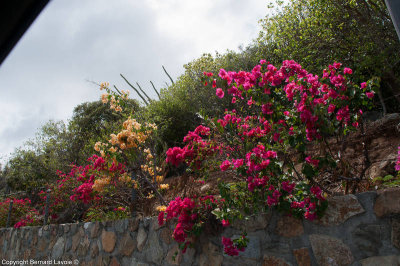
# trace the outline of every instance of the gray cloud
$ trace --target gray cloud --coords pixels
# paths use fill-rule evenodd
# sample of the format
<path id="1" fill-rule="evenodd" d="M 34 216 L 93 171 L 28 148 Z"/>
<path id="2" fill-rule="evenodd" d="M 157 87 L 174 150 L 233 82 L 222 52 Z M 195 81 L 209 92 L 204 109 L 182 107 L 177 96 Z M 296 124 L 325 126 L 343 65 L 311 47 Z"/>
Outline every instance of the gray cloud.
<path id="1" fill-rule="evenodd" d="M 163 64 L 175 80 L 183 71 L 183 65 L 200 56 L 204 52 L 223 51 L 236 48 L 241 44 L 246 44 L 256 37 L 259 29 L 257 21 L 265 14 L 266 3 L 262 0 L 252 0 L 246 1 L 228 0 L 214 1 L 210 0 L 198 1 L 176 0 L 146 0 L 140 1 L 122 0 L 108 1 L 52 0 L 0 67 L 0 154 L 7 154 L 28 138 L 34 137 L 36 129 L 50 119 L 68 119 L 72 114 L 73 107 L 83 102 L 99 99 L 100 91 L 87 80 L 98 82 L 107 81 L 121 88 L 128 88 L 118 74 L 122 73 L 133 82 L 138 81 L 151 96 L 156 97 L 149 83 L 151 79 L 159 89 L 169 80 L 161 68 Z"/>

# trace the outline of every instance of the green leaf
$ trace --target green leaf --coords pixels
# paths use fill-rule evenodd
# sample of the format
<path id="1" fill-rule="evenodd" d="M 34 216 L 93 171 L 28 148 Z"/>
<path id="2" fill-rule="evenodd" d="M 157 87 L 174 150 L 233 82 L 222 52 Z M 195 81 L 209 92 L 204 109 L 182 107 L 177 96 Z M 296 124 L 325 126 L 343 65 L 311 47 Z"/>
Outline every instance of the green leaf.
<path id="1" fill-rule="evenodd" d="M 306 177 L 306 178 L 310 179 L 314 177 L 316 175 L 316 171 L 314 169 L 310 164 L 306 163 L 304 163 L 303 166 L 302 172 Z"/>

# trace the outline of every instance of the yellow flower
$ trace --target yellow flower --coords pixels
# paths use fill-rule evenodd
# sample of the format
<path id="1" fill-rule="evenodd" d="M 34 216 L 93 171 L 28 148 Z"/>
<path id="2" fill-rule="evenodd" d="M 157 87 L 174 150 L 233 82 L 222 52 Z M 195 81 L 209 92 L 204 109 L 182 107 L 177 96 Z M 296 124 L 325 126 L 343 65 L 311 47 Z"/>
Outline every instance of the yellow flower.
<path id="1" fill-rule="evenodd" d="M 133 127 L 137 130 L 139 130 L 141 128 L 141 124 L 136 122 L 135 120 L 133 123 Z"/>
<path id="2" fill-rule="evenodd" d="M 109 83 L 107 82 L 102 82 L 100 85 L 100 90 L 102 90 L 109 87 Z"/>
<path id="3" fill-rule="evenodd" d="M 127 173 L 124 173 L 123 175 L 119 177 L 119 181 L 125 183 L 130 183 L 132 180 L 130 176 L 129 177 Z"/>
<path id="4" fill-rule="evenodd" d="M 123 122 L 123 128 L 129 130 L 131 130 L 132 122 L 132 121 L 133 120 L 129 119 Z"/>
<path id="5" fill-rule="evenodd" d="M 166 211 L 166 209 L 167 207 L 163 205 L 159 206 L 158 207 L 157 205 L 156 210 L 161 212 L 162 211 Z"/>
<path id="6" fill-rule="evenodd" d="M 93 185 L 92 184 L 92 189 L 95 191 L 101 192 L 104 188 L 106 185 L 110 184 L 110 180 L 111 181 L 110 177 L 106 177 L 104 178 L 96 179 Z"/>
<path id="7" fill-rule="evenodd" d="M 165 189 L 165 190 L 169 189 L 169 184 L 161 184 L 159 185 L 160 189 Z"/>
<path id="8" fill-rule="evenodd" d="M 101 95 L 101 99 L 104 104 L 106 104 L 108 101 L 108 95 L 109 94 L 105 93 Z"/>
<path id="9" fill-rule="evenodd" d="M 159 174 L 156 178 L 157 183 L 161 183 L 164 179 L 164 177 L 160 175 Z"/>
<path id="10" fill-rule="evenodd" d="M 118 150 L 114 147 L 111 147 L 110 149 L 109 147 L 109 151 L 112 153 L 116 153 L 117 151 Z"/>
<path id="11" fill-rule="evenodd" d="M 100 147 L 102 143 L 99 141 L 95 143 L 94 150 L 98 152 L 100 151 Z"/>
<path id="12" fill-rule="evenodd" d="M 118 143 L 118 139 L 116 135 L 115 134 L 111 134 L 110 137 L 112 138 L 108 141 L 113 145 L 116 145 Z"/>

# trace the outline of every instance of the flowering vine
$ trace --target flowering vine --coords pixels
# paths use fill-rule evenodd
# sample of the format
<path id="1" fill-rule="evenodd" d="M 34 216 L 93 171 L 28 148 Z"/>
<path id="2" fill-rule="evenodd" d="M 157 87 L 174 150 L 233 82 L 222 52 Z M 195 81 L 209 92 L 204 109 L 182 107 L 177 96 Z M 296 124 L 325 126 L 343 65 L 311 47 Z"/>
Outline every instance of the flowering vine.
<path id="1" fill-rule="evenodd" d="M 279 69 L 264 59 L 249 72 L 241 71 L 237 72 L 221 69 L 216 77 L 212 72 L 204 72 L 205 84 L 215 90 L 216 96 L 220 98 L 229 97 L 236 108 L 225 111 L 224 117 L 209 119 L 184 138 L 185 146 L 170 148 L 167 152 L 167 162 L 177 166 L 184 162 L 201 178 L 214 171 L 226 172 L 235 177 L 235 182 L 219 183 L 220 205 L 211 212 L 221 221 L 223 226 L 228 226 L 236 219 L 240 219 L 274 208 L 294 216 L 314 220 L 322 215 L 327 206 L 326 195 L 318 181 L 319 174 L 323 172 L 344 171 L 337 164 L 341 157 L 332 152 L 326 139 L 332 136 L 342 137 L 359 126 L 362 110 L 370 105 L 369 100 L 374 96 L 373 81 L 355 84 L 351 80 L 352 70 L 336 62 L 323 71 L 322 77 L 309 73 L 293 60 L 285 60 Z M 167 217 L 176 217 L 178 221 L 174 238 L 180 243 L 194 231 L 192 225 L 205 223 L 196 215 L 193 223 L 188 217 L 197 213 L 193 199 L 186 199 L 180 211 L 174 211 L 181 203 L 179 199 L 170 203 L 166 209 Z M 224 252 L 230 255 L 238 255 L 246 246 L 246 236 L 235 239 L 223 238 Z M 321 145 L 320 153 L 309 152 L 310 144 Z"/>

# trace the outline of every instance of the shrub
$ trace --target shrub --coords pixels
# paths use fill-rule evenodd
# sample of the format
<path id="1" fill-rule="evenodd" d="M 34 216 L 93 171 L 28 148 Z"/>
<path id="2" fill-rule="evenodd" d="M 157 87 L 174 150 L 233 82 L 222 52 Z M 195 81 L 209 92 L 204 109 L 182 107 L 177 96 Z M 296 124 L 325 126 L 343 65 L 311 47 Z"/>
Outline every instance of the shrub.
<path id="1" fill-rule="evenodd" d="M 206 119 L 206 125 L 201 125 L 186 135 L 184 141 L 186 145 L 182 148 L 176 147 L 168 149 L 166 161 L 176 166 L 185 161 L 200 178 L 206 178 L 211 172 L 220 171 L 229 173 L 238 181 L 227 183 L 218 183 L 222 205 L 211 212 L 226 226 L 236 219 L 243 219 L 258 212 L 263 212 L 273 207 L 287 214 L 312 220 L 322 215 L 327 206 L 323 190 L 330 192 L 318 183 L 318 175 L 327 172 L 344 175 L 346 170 L 340 168 L 340 154 L 333 153 L 327 138 L 342 139 L 348 132 L 357 128 L 361 120 L 362 108 L 369 107 L 369 101 L 374 95 L 372 80 L 367 83 L 355 84 L 351 81 L 352 69 L 342 67 L 341 63 L 335 63 L 324 70 L 321 78 L 308 72 L 294 61 L 284 61 L 279 69 L 263 60 L 249 72 L 241 71 L 237 72 L 220 70 L 216 78 L 212 72 L 205 72 L 206 85 L 214 89 L 219 98 L 230 98 L 232 104 L 246 104 L 246 108 L 227 110 L 222 118 Z M 197 199 L 176 199 L 166 209 L 166 214 L 178 218 L 178 224 L 174 232 L 175 239 L 179 242 L 189 244 L 193 240 L 187 240 L 197 228 L 192 225 L 205 223 L 189 217 L 196 214 Z M 246 246 L 246 238 L 242 237 L 234 240 L 223 238 L 226 254 L 235 255 Z M 311 144 L 320 146 L 317 154 L 311 153 Z"/>

